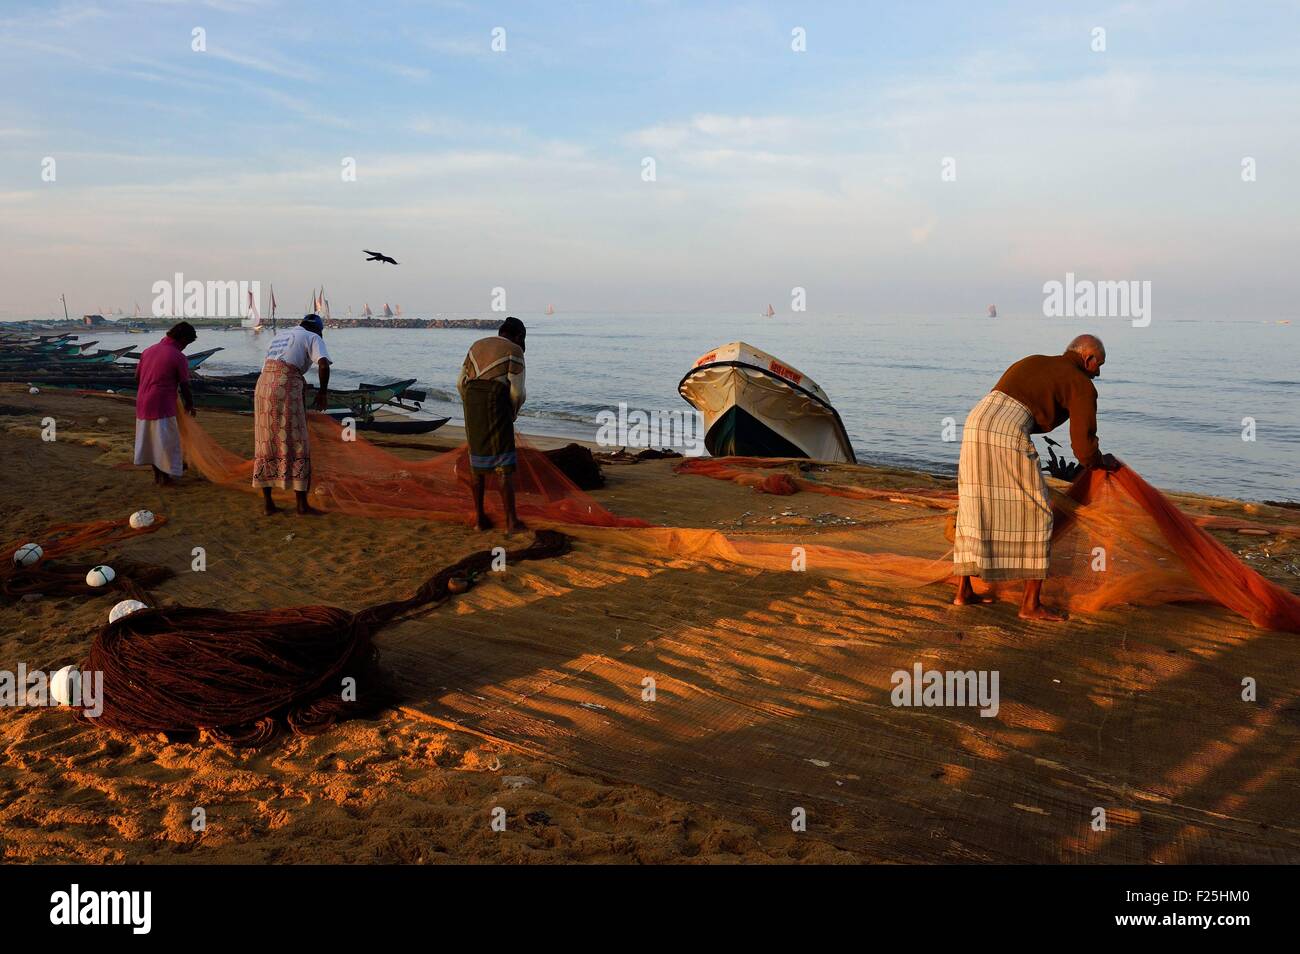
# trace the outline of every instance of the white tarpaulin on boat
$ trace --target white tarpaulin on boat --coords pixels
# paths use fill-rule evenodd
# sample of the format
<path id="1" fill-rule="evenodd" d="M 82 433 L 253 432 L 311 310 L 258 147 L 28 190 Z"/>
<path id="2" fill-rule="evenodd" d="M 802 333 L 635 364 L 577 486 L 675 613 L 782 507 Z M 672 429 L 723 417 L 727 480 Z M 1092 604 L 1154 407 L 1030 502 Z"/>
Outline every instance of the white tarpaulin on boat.
<path id="1" fill-rule="evenodd" d="M 841 420 L 823 390 L 805 374 L 785 362 L 743 342 L 731 342 L 701 356 L 679 384 L 679 394 L 704 415 L 706 430 L 705 444 L 711 455 L 722 456 L 800 457 L 836 462 L 855 462 L 854 454 Z"/>

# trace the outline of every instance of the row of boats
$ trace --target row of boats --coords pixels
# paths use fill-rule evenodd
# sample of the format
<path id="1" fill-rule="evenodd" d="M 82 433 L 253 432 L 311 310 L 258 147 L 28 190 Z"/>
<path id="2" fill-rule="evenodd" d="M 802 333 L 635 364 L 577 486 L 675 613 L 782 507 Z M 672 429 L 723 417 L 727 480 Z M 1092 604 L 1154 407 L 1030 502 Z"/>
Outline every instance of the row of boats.
<path id="1" fill-rule="evenodd" d="M 705 447 L 714 456 L 791 457 L 828 461 L 855 462 L 855 454 L 841 419 L 824 390 L 806 374 L 781 359 L 739 340 L 719 347 L 700 357 L 679 382 L 678 394 L 701 413 L 705 426 Z M 74 334 L 36 336 L 0 335 L 0 381 L 24 382 L 31 385 L 134 394 L 136 349 L 92 350 L 98 342 L 80 342 Z M 448 418 L 429 420 L 375 414 L 385 406 L 417 411 L 427 394 L 414 389 L 415 378 L 380 385 L 363 383 L 353 390 L 328 390 L 328 405 L 334 417 L 352 417 L 361 428 L 386 433 L 422 434 L 439 428 Z M 198 407 L 251 412 L 258 372 L 231 375 L 191 375 L 191 389 Z M 187 356 L 193 372 L 221 347 Z M 308 402 L 315 401 L 315 389 L 308 385 Z"/>
<path id="2" fill-rule="evenodd" d="M 16 382 L 38 387 L 108 392 L 132 396 L 136 387 L 135 369 L 140 355 L 133 347 L 111 350 L 94 349 L 97 341 L 81 342 L 76 334 L 31 335 L 0 334 L 0 382 Z M 431 432 L 447 422 L 447 418 L 429 420 L 375 414 L 386 406 L 417 412 L 427 393 L 414 389 L 416 378 L 384 384 L 361 384 L 355 389 L 328 389 L 328 405 L 331 416 L 356 420 L 358 428 L 382 433 L 414 434 Z M 187 356 L 191 371 L 190 383 L 196 406 L 211 409 L 252 412 L 258 372 L 229 375 L 207 375 L 195 373 L 210 356 L 223 349 L 219 347 Z M 316 389 L 308 384 L 307 402 L 314 402 Z"/>

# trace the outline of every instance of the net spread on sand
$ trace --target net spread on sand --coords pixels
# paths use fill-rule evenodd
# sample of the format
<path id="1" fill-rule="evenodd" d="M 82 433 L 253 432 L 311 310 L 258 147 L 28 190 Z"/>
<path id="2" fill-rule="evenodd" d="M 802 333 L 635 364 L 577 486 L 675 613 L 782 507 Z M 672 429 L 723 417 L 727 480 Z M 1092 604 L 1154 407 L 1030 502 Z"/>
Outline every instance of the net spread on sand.
<path id="1" fill-rule="evenodd" d="M 162 582 L 174 575 L 170 569 L 158 566 L 114 561 L 115 578 L 103 587 L 94 587 L 85 581 L 90 564 L 60 564 L 58 558 L 100 549 L 152 532 L 166 523 L 161 514 L 148 526 L 132 528 L 128 518 L 56 525 L 41 532 L 36 539 L 44 551 L 41 560 L 33 566 L 21 567 L 9 558 L 0 563 L 0 602 L 15 602 L 24 598 L 63 596 L 93 596 L 111 592 L 119 596 L 142 599 L 147 588 Z M 29 540 L 18 540 L 5 545 L 2 552 L 8 557 Z"/>
<path id="2" fill-rule="evenodd" d="M 515 490 L 522 519 L 538 524 L 563 525 L 578 537 L 670 558 L 709 559 L 786 572 L 798 565 L 806 571 L 866 583 L 914 586 L 940 582 L 951 577 L 951 553 L 943 529 L 957 502 L 953 491 L 933 488 L 886 489 L 825 482 L 801 475 L 799 462 L 740 458 L 687 460 L 678 472 L 730 480 L 769 493 L 811 492 L 862 500 L 864 513 L 854 516 L 851 526 L 782 528 L 725 534 L 708 528 L 654 527 L 641 520 L 616 516 L 574 485 L 541 452 L 521 446 Z M 1257 574 L 1129 467 L 1113 472 L 1085 471 L 1064 494 L 1053 494 L 1057 517 L 1045 596 L 1072 610 L 1087 612 L 1124 604 L 1147 605 L 1178 601 L 1216 601 L 1261 627 L 1300 632 L 1300 598 Z M 419 462 L 400 458 L 358 436 L 346 441 L 343 427 L 325 415 L 309 414 L 313 467 L 312 502 L 323 509 L 364 516 L 401 517 L 466 522 L 472 519 L 467 450 L 462 447 Z M 181 434 L 187 462 L 211 481 L 251 491 L 251 462 L 220 446 L 193 418 L 181 414 Z M 996 588 L 1013 599 L 1015 586 Z M 488 509 L 496 506 L 495 494 L 488 493 Z"/>
<path id="3" fill-rule="evenodd" d="M 356 440 L 345 440 L 346 429 L 327 415 L 309 412 L 307 418 L 311 444 L 312 472 L 311 503 L 321 509 L 362 516 L 397 517 L 472 522 L 473 514 L 467 446 L 419 462 L 395 456 L 356 435 Z M 538 450 L 520 446 L 516 482 L 517 509 L 521 518 L 568 524 L 610 526 L 645 526 L 644 521 L 617 519 L 571 482 Z M 186 463 L 214 483 L 251 490 L 253 463 L 219 445 L 194 418 L 182 413 L 178 417 Z M 488 479 L 487 509 L 491 512 L 498 504 L 494 475 Z"/>

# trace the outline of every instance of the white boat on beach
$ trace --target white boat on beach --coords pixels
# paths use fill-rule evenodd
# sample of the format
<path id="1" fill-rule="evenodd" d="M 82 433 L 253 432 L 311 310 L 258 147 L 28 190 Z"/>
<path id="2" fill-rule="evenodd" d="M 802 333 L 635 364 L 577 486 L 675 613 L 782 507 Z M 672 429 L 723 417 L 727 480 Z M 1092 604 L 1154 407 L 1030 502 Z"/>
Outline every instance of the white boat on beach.
<path id="1" fill-rule="evenodd" d="M 741 341 L 726 344 L 700 357 L 679 383 L 679 395 L 703 414 L 706 429 L 705 448 L 714 456 L 787 457 L 853 463 L 857 460 L 840 417 L 822 388 L 800 371 L 773 356 Z"/>

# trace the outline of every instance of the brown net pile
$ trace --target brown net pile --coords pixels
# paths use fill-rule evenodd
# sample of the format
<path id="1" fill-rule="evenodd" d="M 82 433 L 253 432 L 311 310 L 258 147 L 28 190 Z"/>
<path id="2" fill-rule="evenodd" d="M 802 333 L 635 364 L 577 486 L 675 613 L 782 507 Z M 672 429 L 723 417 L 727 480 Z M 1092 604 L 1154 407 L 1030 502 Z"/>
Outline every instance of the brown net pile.
<path id="1" fill-rule="evenodd" d="M 113 593 L 145 601 L 147 594 L 145 590 L 173 576 L 171 569 L 154 565 L 114 562 L 115 579 L 103 587 L 93 587 L 86 583 L 86 574 L 95 565 L 89 562 L 73 564 L 56 562 L 55 558 L 104 549 L 113 544 L 153 532 L 167 521 L 159 514 L 151 525 L 137 529 L 130 526 L 128 519 L 58 524 L 46 529 L 35 536 L 6 544 L 0 554 L 0 603 L 13 603 L 27 596 L 98 596 Z M 39 563 L 26 567 L 18 566 L 12 559 L 14 552 L 30 541 L 42 546 L 43 555 Z"/>
<path id="2" fill-rule="evenodd" d="M 448 599 L 452 579 L 470 580 L 490 567 L 492 551 L 480 551 L 436 572 L 408 598 L 374 605 L 355 613 L 325 605 L 239 612 L 193 607 L 169 607 L 138 611 L 104 627 L 96 637 L 81 670 L 103 672 L 103 712 L 96 717 L 80 716 L 100 726 L 124 731 L 187 734 L 202 731 L 231 744 L 257 746 L 271 740 L 283 726 L 300 735 L 320 732 L 340 720 L 373 712 L 389 699 L 377 672 L 373 635 L 397 616 Z M 540 530 L 531 545 L 506 553 L 507 562 L 550 558 L 566 552 L 570 540 L 560 532 Z"/>
<path id="3" fill-rule="evenodd" d="M 575 536 L 664 558 L 714 560 L 779 571 L 802 570 L 866 583 L 914 587 L 944 581 L 951 577 L 951 549 L 943 530 L 957 504 L 951 489 L 911 486 L 892 489 L 851 484 L 854 469 L 793 461 L 750 458 L 690 459 L 677 466 L 678 473 L 708 476 L 775 493 L 809 492 L 853 500 L 856 510 L 850 527 L 781 527 L 759 532 L 657 526 L 612 514 L 566 478 L 541 452 L 521 447 L 516 489 L 522 518 L 564 526 Z M 1126 466 L 1115 473 L 1085 472 L 1065 494 L 1053 494 L 1057 517 L 1046 597 L 1077 612 L 1179 601 L 1218 602 L 1261 626 L 1300 632 L 1300 598 L 1252 571 L 1195 520 L 1182 512 Z M 340 425 L 325 416 L 312 414 L 313 502 L 325 509 L 366 516 L 399 516 L 460 522 L 472 520 L 467 452 L 463 447 L 420 462 L 401 459 L 359 438 L 345 442 Z M 193 419 L 181 414 L 183 444 L 189 463 L 214 482 L 251 490 L 251 463 L 219 446 Z"/>

